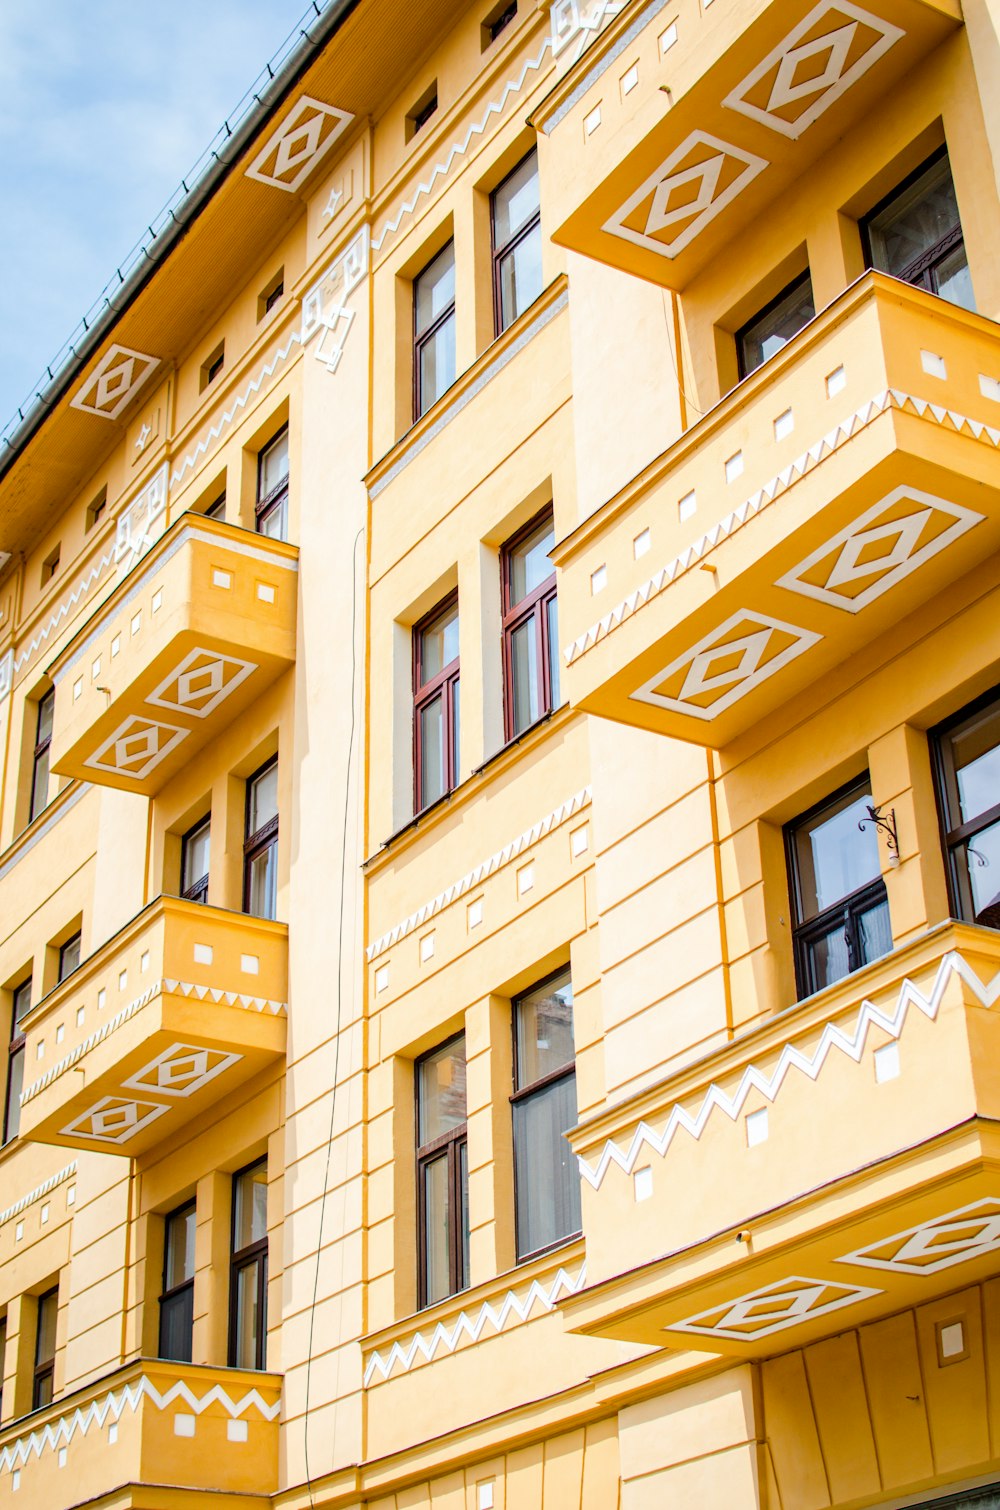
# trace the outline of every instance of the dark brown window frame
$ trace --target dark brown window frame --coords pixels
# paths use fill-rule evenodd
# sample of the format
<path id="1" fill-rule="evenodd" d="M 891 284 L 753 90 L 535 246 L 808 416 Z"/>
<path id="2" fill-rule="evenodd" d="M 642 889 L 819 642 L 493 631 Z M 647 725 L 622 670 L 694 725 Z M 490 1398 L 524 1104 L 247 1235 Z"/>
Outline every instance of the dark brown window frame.
<path id="1" fill-rule="evenodd" d="M 271 489 L 269 494 L 262 496 L 261 491 L 264 463 L 267 455 L 288 432 L 289 427 L 287 423 L 278 429 L 268 442 L 258 450 L 257 463 L 257 480 L 255 510 L 255 531 L 263 534 L 263 525 L 284 507 L 285 511 L 285 528 L 287 534 L 287 505 L 289 489 L 290 466 L 283 479 Z"/>
<path id="2" fill-rule="evenodd" d="M 469 1286 L 469 1275 L 465 1272 L 464 1251 L 464 1235 L 458 1215 L 462 1209 L 462 1149 L 467 1150 L 468 1120 L 422 1145 L 420 1141 L 420 1066 L 428 1059 L 466 1037 L 464 1029 L 435 1046 L 414 1062 L 414 1095 L 416 1163 L 418 1251 L 418 1304 L 421 1309 L 456 1295 Z M 447 1180 L 449 1196 L 449 1209 L 453 1216 L 448 1233 L 449 1265 L 449 1294 L 432 1302 L 427 1299 L 427 1241 L 424 1190 L 424 1170 L 443 1156 L 447 1157 Z"/>
<path id="3" fill-rule="evenodd" d="M 499 4 L 495 5 L 481 24 L 481 49 L 484 53 L 516 19 L 518 10 L 518 0 L 499 0 Z"/>
<path id="4" fill-rule="evenodd" d="M 540 227 L 541 207 L 504 245 L 498 246 L 496 238 L 496 197 L 506 184 L 524 165 L 530 157 L 535 156 L 537 174 L 537 147 L 532 147 L 491 192 L 490 203 L 494 319 L 494 335 L 499 336 L 507 327 L 502 322 L 502 292 L 501 281 L 503 261 L 533 232 Z"/>
<path id="5" fill-rule="evenodd" d="M 975 918 L 966 918 L 956 874 L 955 851 L 960 844 L 969 844 L 977 835 L 1000 820 L 1000 802 L 994 805 L 966 822 L 949 827 L 952 816 L 948 799 L 947 777 L 949 770 L 947 743 L 949 734 L 962 723 L 993 706 L 1000 707 L 1000 687 L 994 687 L 969 703 L 928 731 L 939 825 L 951 915 L 956 919 L 975 923 Z"/>
<path id="6" fill-rule="evenodd" d="M 744 341 L 750 330 L 774 311 L 794 292 L 808 282 L 811 290 L 811 269 L 808 265 L 803 271 L 788 282 L 772 299 L 768 301 L 737 329 L 734 338 L 736 346 L 738 377 L 741 382 L 761 368 L 769 358 L 751 368 L 747 365 L 744 347 Z M 815 318 L 815 297 L 813 296 L 814 315 L 810 318 Z"/>
<path id="7" fill-rule="evenodd" d="M 23 1060 L 26 1036 L 19 1026 L 21 1022 L 31 1009 L 31 998 L 32 976 L 30 975 L 12 990 L 11 1013 L 11 1026 L 9 1042 L 3 1125 L 3 1144 L 5 1145 L 19 1135 L 19 1104 L 15 1109 L 15 1126 L 11 1127 L 11 1090 L 13 1082 L 13 1063 L 19 1057 Z M 19 996 L 27 991 L 27 1005 L 23 1011 L 18 1010 Z"/>
<path id="8" fill-rule="evenodd" d="M 238 1275 L 241 1270 L 257 1265 L 257 1312 L 259 1324 L 255 1345 L 255 1363 L 251 1366 L 262 1371 L 266 1368 L 268 1256 L 268 1235 L 238 1250 L 235 1246 L 236 1238 L 237 1193 L 239 1179 L 258 1168 L 267 1166 L 266 1155 L 233 1172 L 232 1181 L 230 1255 L 229 1328 L 228 1353 L 229 1367 L 246 1366 L 237 1364 L 238 1336 L 237 1330 L 238 1312 Z"/>
<path id="9" fill-rule="evenodd" d="M 81 962 L 81 954 L 78 952 L 77 963 L 67 968 L 67 953 L 75 944 L 82 952 L 82 934 L 80 929 L 59 947 L 58 970 L 58 983 L 62 983 L 74 971 L 78 968 Z"/>
<path id="10" fill-rule="evenodd" d="M 558 647 L 550 645 L 549 604 L 557 599 L 556 570 L 553 565 L 551 576 L 517 603 L 512 601 L 512 558 L 517 548 L 548 519 L 554 518 L 551 503 L 519 530 L 501 548 L 501 574 L 504 736 L 506 743 L 522 736 L 532 724 L 519 731 L 514 728 L 515 705 L 512 642 L 514 633 L 532 617 L 536 620 L 535 648 L 536 666 L 542 691 L 540 712 L 535 722 L 540 722 L 553 711 L 551 660 L 553 649 L 558 653 Z"/>
<path id="11" fill-rule="evenodd" d="M 181 837 L 180 879 L 181 887 L 180 895 L 184 899 L 192 901 L 203 905 L 207 904 L 209 876 L 209 871 L 186 887 L 183 886 L 185 871 L 185 856 L 189 843 L 206 827 L 211 831 L 211 813 L 209 812 L 189 828 Z"/>
<path id="12" fill-rule="evenodd" d="M 170 1232 L 172 1223 L 187 1216 L 189 1212 L 196 1211 L 196 1200 L 192 1199 L 164 1215 L 163 1266 L 159 1306 L 158 1357 L 184 1362 L 191 1362 L 193 1333 L 193 1313 L 192 1318 L 192 1333 L 188 1340 L 187 1356 L 179 1358 L 176 1353 L 165 1352 L 166 1310 L 188 1293 L 193 1297 L 194 1276 L 171 1287 L 167 1285 L 168 1275 Z"/>
<path id="13" fill-rule="evenodd" d="M 52 736 L 50 731 L 44 738 L 39 735 L 44 709 L 48 706 L 52 707 L 54 720 L 54 704 L 55 688 L 50 688 L 38 699 L 36 719 L 36 736 L 33 753 L 31 786 L 29 808 L 29 824 L 48 807 L 47 787 L 51 773 L 46 763 L 46 790 L 45 799 L 36 810 L 35 800 L 39 766 L 43 758 L 48 762 Z"/>
<path id="14" fill-rule="evenodd" d="M 36 1309 L 34 1363 L 32 1381 L 32 1410 L 44 1408 L 54 1397 L 54 1365 L 57 1348 L 55 1337 L 52 1354 L 44 1359 L 39 1357 L 42 1334 L 41 1326 L 43 1307 L 48 1301 L 54 1301 L 56 1308 L 56 1326 L 58 1322 L 58 1284 L 37 1296 Z M 47 1400 L 39 1399 L 47 1383 L 49 1387 L 49 1396 Z"/>
<path id="15" fill-rule="evenodd" d="M 421 279 L 449 247 L 454 247 L 454 240 L 452 236 L 431 258 L 413 280 L 413 417 L 415 422 L 442 397 L 445 390 L 424 407 L 421 378 L 421 358 L 422 350 L 448 321 L 456 318 L 456 300 L 455 296 L 423 331 L 418 329 L 418 286 Z"/>
<path id="16" fill-rule="evenodd" d="M 253 785 L 278 763 L 277 753 L 266 761 L 248 777 L 246 783 L 244 829 L 245 836 L 244 845 L 243 912 L 249 914 L 252 867 L 253 861 L 271 847 L 277 848 L 280 815 L 277 814 L 254 833 L 249 832 Z"/>
<path id="17" fill-rule="evenodd" d="M 458 605 L 458 592 L 455 588 L 414 626 L 412 633 L 413 655 L 413 688 L 414 814 L 418 815 L 453 790 L 457 784 L 459 755 L 456 738 L 455 691 L 460 681 L 460 654 L 447 664 L 427 683 L 422 682 L 422 649 L 424 632 L 453 606 Z M 421 712 L 440 695 L 443 701 L 444 717 L 445 778 L 443 793 L 425 805 L 421 805 L 422 767 Z"/>
<path id="18" fill-rule="evenodd" d="M 959 218 L 958 223 L 932 246 L 895 274 L 885 274 L 937 295 L 935 269 L 960 243 L 964 246 L 964 232 Z M 943 145 L 902 180 L 858 221 L 865 265 L 869 269 L 875 268 L 871 238 L 871 222 L 940 162 L 949 159 L 948 145 Z"/>

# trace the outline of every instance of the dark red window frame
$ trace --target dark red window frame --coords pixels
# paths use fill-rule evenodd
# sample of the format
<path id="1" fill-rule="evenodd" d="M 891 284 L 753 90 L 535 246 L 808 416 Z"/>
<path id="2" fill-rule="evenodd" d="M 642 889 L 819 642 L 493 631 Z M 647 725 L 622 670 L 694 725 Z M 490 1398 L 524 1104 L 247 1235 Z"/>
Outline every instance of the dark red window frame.
<path id="1" fill-rule="evenodd" d="M 454 248 L 453 237 L 431 259 L 414 279 L 413 286 L 413 414 L 414 422 L 441 397 L 447 388 L 425 402 L 421 375 L 423 350 L 449 321 L 454 322 L 456 313 L 456 301 L 454 295 L 451 300 L 426 327 L 420 328 L 418 322 L 419 284 L 449 248 Z"/>
<path id="2" fill-rule="evenodd" d="M 52 716 L 49 720 L 48 733 L 41 734 L 43 719 L 47 711 L 54 715 L 54 688 L 48 690 L 37 702 L 36 737 L 33 756 L 31 794 L 29 812 L 29 822 L 33 821 L 48 805 L 49 757 L 52 733 Z M 44 760 L 44 784 L 40 801 L 38 792 L 39 780 L 39 772 Z"/>
<path id="3" fill-rule="evenodd" d="M 456 706 L 460 672 L 460 656 L 455 657 L 427 682 L 422 679 L 423 634 L 458 603 L 458 593 L 455 589 L 413 628 L 413 654 L 414 704 L 413 727 L 414 751 L 414 812 L 418 814 L 457 786 L 458 750 Z M 421 734 L 421 712 L 439 696 L 443 699 L 445 772 L 443 791 L 426 803 L 421 800 L 423 784 L 423 758 Z"/>
<path id="4" fill-rule="evenodd" d="M 519 244 L 536 232 L 540 226 L 541 208 L 503 244 L 498 244 L 496 236 L 496 203 L 497 197 L 510 179 L 522 169 L 530 157 L 535 156 L 537 176 L 537 148 L 533 147 L 511 170 L 490 194 L 493 285 L 494 320 L 494 332 L 497 337 L 516 319 L 516 315 L 505 323 L 503 318 L 502 295 L 502 267 L 507 258 L 515 251 Z"/>
<path id="5" fill-rule="evenodd" d="M 17 1136 L 19 1131 L 20 1104 L 11 1097 L 16 1083 L 15 1064 L 20 1063 L 23 1074 L 25 1035 L 21 1023 L 30 1010 L 32 979 L 30 975 L 12 991 L 11 1020 L 3 1128 L 3 1144 L 7 1143 Z"/>
<path id="6" fill-rule="evenodd" d="M 503 546 L 501 574 L 502 598 L 503 690 L 505 740 L 510 741 L 526 731 L 515 729 L 514 674 L 512 648 L 513 634 L 530 619 L 535 619 L 535 642 L 536 670 L 542 691 L 538 721 L 553 710 L 553 694 L 551 668 L 553 654 L 558 654 L 558 646 L 552 646 L 550 640 L 549 605 L 557 597 L 556 572 L 554 566 L 550 576 L 519 602 L 512 601 L 512 559 L 518 547 L 545 523 L 553 518 L 551 505 L 535 516 Z"/>
<path id="7" fill-rule="evenodd" d="M 261 495 L 264 467 L 267 455 L 288 432 L 288 425 L 284 424 L 275 434 L 267 444 L 260 449 L 257 460 L 257 496 L 255 506 L 255 531 L 264 534 L 266 524 L 276 514 L 281 514 L 283 527 L 281 538 L 286 538 L 288 521 L 287 515 L 290 467 L 280 482 L 265 496 Z"/>

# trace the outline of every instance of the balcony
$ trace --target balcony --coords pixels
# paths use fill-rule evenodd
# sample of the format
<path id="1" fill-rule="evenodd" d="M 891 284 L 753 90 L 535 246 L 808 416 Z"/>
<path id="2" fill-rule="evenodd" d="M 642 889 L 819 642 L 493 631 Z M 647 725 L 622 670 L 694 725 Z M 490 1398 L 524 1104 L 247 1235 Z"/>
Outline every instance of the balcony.
<path id="1" fill-rule="evenodd" d="M 287 925 L 161 896 L 42 1000 L 25 1020 L 26 1040 L 20 1136 L 63 1146 L 136 1156 L 160 1143 L 285 1055 L 287 984 Z"/>
<path id="2" fill-rule="evenodd" d="M 170 1485 L 167 1495 L 193 1490 L 219 1495 L 239 1495 L 244 1510 L 264 1510 L 278 1486 L 278 1419 L 281 1378 L 271 1374 L 140 1359 L 8 1426 L 0 1435 L 0 1482 L 5 1503 L 11 1493 L 20 1491 L 24 1503 L 55 1510 L 98 1502 L 107 1493 L 119 1507 L 150 1504 L 144 1485 Z"/>
<path id="3" fill-rule="evenodd" d="M 580 1127 L 571 1138 L 581 1166 L 589 1288 L 561 1303 L 570 1329 L 593 1335 L 752 1357 L 778 1353 L 944 1294 L 996 1273 L 1000 1231 L 1000 932 L 950 922 L 780 1015 L 699 1063 Z"/>
<path id="4" fill-rule="evenodd" d="M 959 0 L 818 0 L 716 0 L 710 5 L 635 2 L 591 45 L 535 112 L 532 120 L 546 141 L 546 212 L 557 243 L 677 291 L 721 253 L 854 125 L 867 121 L 903 78 L 962 22 Z"/>
<path id="5" fill-rule="evenodd" d="M 187 514 L 179 518 L 100 607 L 49 668 L 57 692 L 50 764 L 57 773 L 150 796 L 295 661 L 298 549 L 222 523 Z"/>
<path id="6" fill-rule="evenodd" d="M 574 707 L 718 749 L 922 607 L 1000 545 L 1000 326 L 878 273 L 867 273 L 557 548 L 565 693 Z"/>

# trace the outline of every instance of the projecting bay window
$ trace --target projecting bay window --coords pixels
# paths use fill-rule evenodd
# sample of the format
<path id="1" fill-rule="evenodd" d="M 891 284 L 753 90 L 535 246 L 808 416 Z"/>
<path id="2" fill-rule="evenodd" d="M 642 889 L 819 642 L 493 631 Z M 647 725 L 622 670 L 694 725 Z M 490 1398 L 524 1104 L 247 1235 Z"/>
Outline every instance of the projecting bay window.
<path id="1" fill-rule="evenodd" d="M 287 526 L 289 475 L 289 436 L 287 426 L 259 453 L 255 525 L 256 530 L 272 539 L 283 540 L 287 539 Z"/>
<path id="2" fill-rule="evenodd" d="M 416 1068 L 418 1245 L 419 1249 L 419 1304 L 427 1307 L 467 1287 L 469 1282 L 469 1240 L 466 1074 L 465 1037 L 462 1033 L 418 1061 Z"/>
<path id="3" fill-rule="evenodd" d="M 246 836 L 244 846 L 244 912 L 264 919 L 274 919 L 276 914 L 278 822 L 278 763 L 275 757 L 251 777 L 247 783 L 246 820 Z"/>
<path id="4" fill-rule="evenodd" d="M 202 904 L 207 903 L 211 824 L 210 818 L 206 817 L 193 826 L 183 837 L 181 843 L 181 897 Z"/>
<path id="5" fill-rule="evenodd" d="M 860 224 L 867 265 L 936 294 L 967 309 L 976 309 L 954 185 L 947 153 L 943 148 L 876 206 Z"/>
<path id="6" fill-rule="evenodd" d="M 50 765 L 50 749 L 53 724 L 54 702 L 54 689 L 50 689 L 37 703 L 36 735 L 33 754 L 32 777 L 29 811 L 29 822 L 38 816 L 48 804 Z"/>
<path id="7" fill-rule="evenodd" d="M 7 1143 L 17 1136 L 19 1130 L 20 1110 L 20 1094 L 23 1086 L 25 1038 L 23 1023 L 31 1008 L 31 977 L 15 988 L 12 994 L 11 1029 L 9 1048 L 3 1131 L 3 1143 Z"/>
<path id="8" fill-rule="evenodd" d="M 537 152 L 533 150 L 503 181 L 491 196 L 494 284 L 495 329 L 498 336 L 538 297 L 542 290 L 542 239 L 540 223 L 540 202 Z"/>
<path id="9" fill-rule="evenodd" d="M 415 811 L 420 812 L 451 790 L 457 783 L 460 723 L 459 615 L 457 593 L 453 595 L 413 629 L 414 679 L 414 745 Z"/>
<path id="10" fill-rule="evenodd" d="M 512 1097 L 517 1256 L 520 1261 L 563 1242 L 581 1230 L 580 1188 L 576 1162 L 565 1134 L 576 1125 L 577 1115 L 572 983 L 569 971 L 565 969 L 514 1001 L 514 1092 Z"/>
<path id="11" fill-rule="evenodd" d="M 229 1362 L 231 1367 L 263 1370 L 266 1365 L 268 1248 L 267 1231 L 267 1160 L 263 1159 L 236 1174 L 233 1183 L 232 1252 L 230 1286 L 230 1335 Z"/>
<path id="12" fill-rule="evenodd" d="M 556 575 L 548 554 L 555 544 L 553 513 L 549 510 L 532 521 L 505 546 L 502 553 L 502 587 L 505 738 L 510 741 L 559 704 L 559 680 Z"/>
<path id="13" fill-rule="evenodd" d="M 193 1201 L 166 1216 L 164 1226 L 164 1257 L 163 1286 L 160 1299 L 159 1338 L 158 1357 L 187 1363 L 192 1360 L 196 1208 Z"/>
<path id="14" fill-rule="evenodd" d="M 39 1409 L 51 1403 L 54 1393 L 54 1370 L 58 1308 L 58 1287 L 54 1287 L 38 1297 L 36 1319 L 35 1348 L 32 1393 L 32 1410 Z"/>
<path id="15" fill-rule="evenodd" d="M 736 333 L 739 378 L 745 378 L 781 349 L 816 314 L 810 275 L 807 271 L 788 286 Z"/>
<path id="16" fill-rule="evenodd" d="M 790 886 L 795 922 L 793 935 L 799 999 L 830 985 L 892 949 L 892 940 L 886 889 L 880 873 L 877 832 L 868 814 L 872 799 L 867 775 L 803 815 L 785 830 Z"/>
<path id="17" fill-rule="evenodd" d="M 413 287 L 414 321 L 414 420 L 418 419 L 456 380 L 455 260 L 454 243 L 449 242 L 416 278 Z"/>
<path id="18" fill-rule="evenodd" d="M 935 730 L 933 738 L 939 807 L 943 831 L 952 914 L 964 920 L 1000 929 L 1000 698 L 994 692 L 988 700 L 978 702 Z"/>

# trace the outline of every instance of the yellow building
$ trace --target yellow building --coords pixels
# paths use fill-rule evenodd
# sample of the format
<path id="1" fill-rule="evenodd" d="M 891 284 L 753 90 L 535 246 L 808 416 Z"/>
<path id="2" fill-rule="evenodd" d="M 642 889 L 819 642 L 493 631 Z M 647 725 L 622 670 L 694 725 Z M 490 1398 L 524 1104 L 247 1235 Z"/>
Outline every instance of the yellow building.
<path id="1" fill-rule="evenodd" d="M 508 0 L 482 6 L 331 0 L 319 5 L 0 441 L 0 1031 L 7 1033 L 0 1160 L 0 1507 L 262 1510 L 812 1510 L 816 1506 L 1000 1506 L 1000 2 L 993 0 Z"/>

